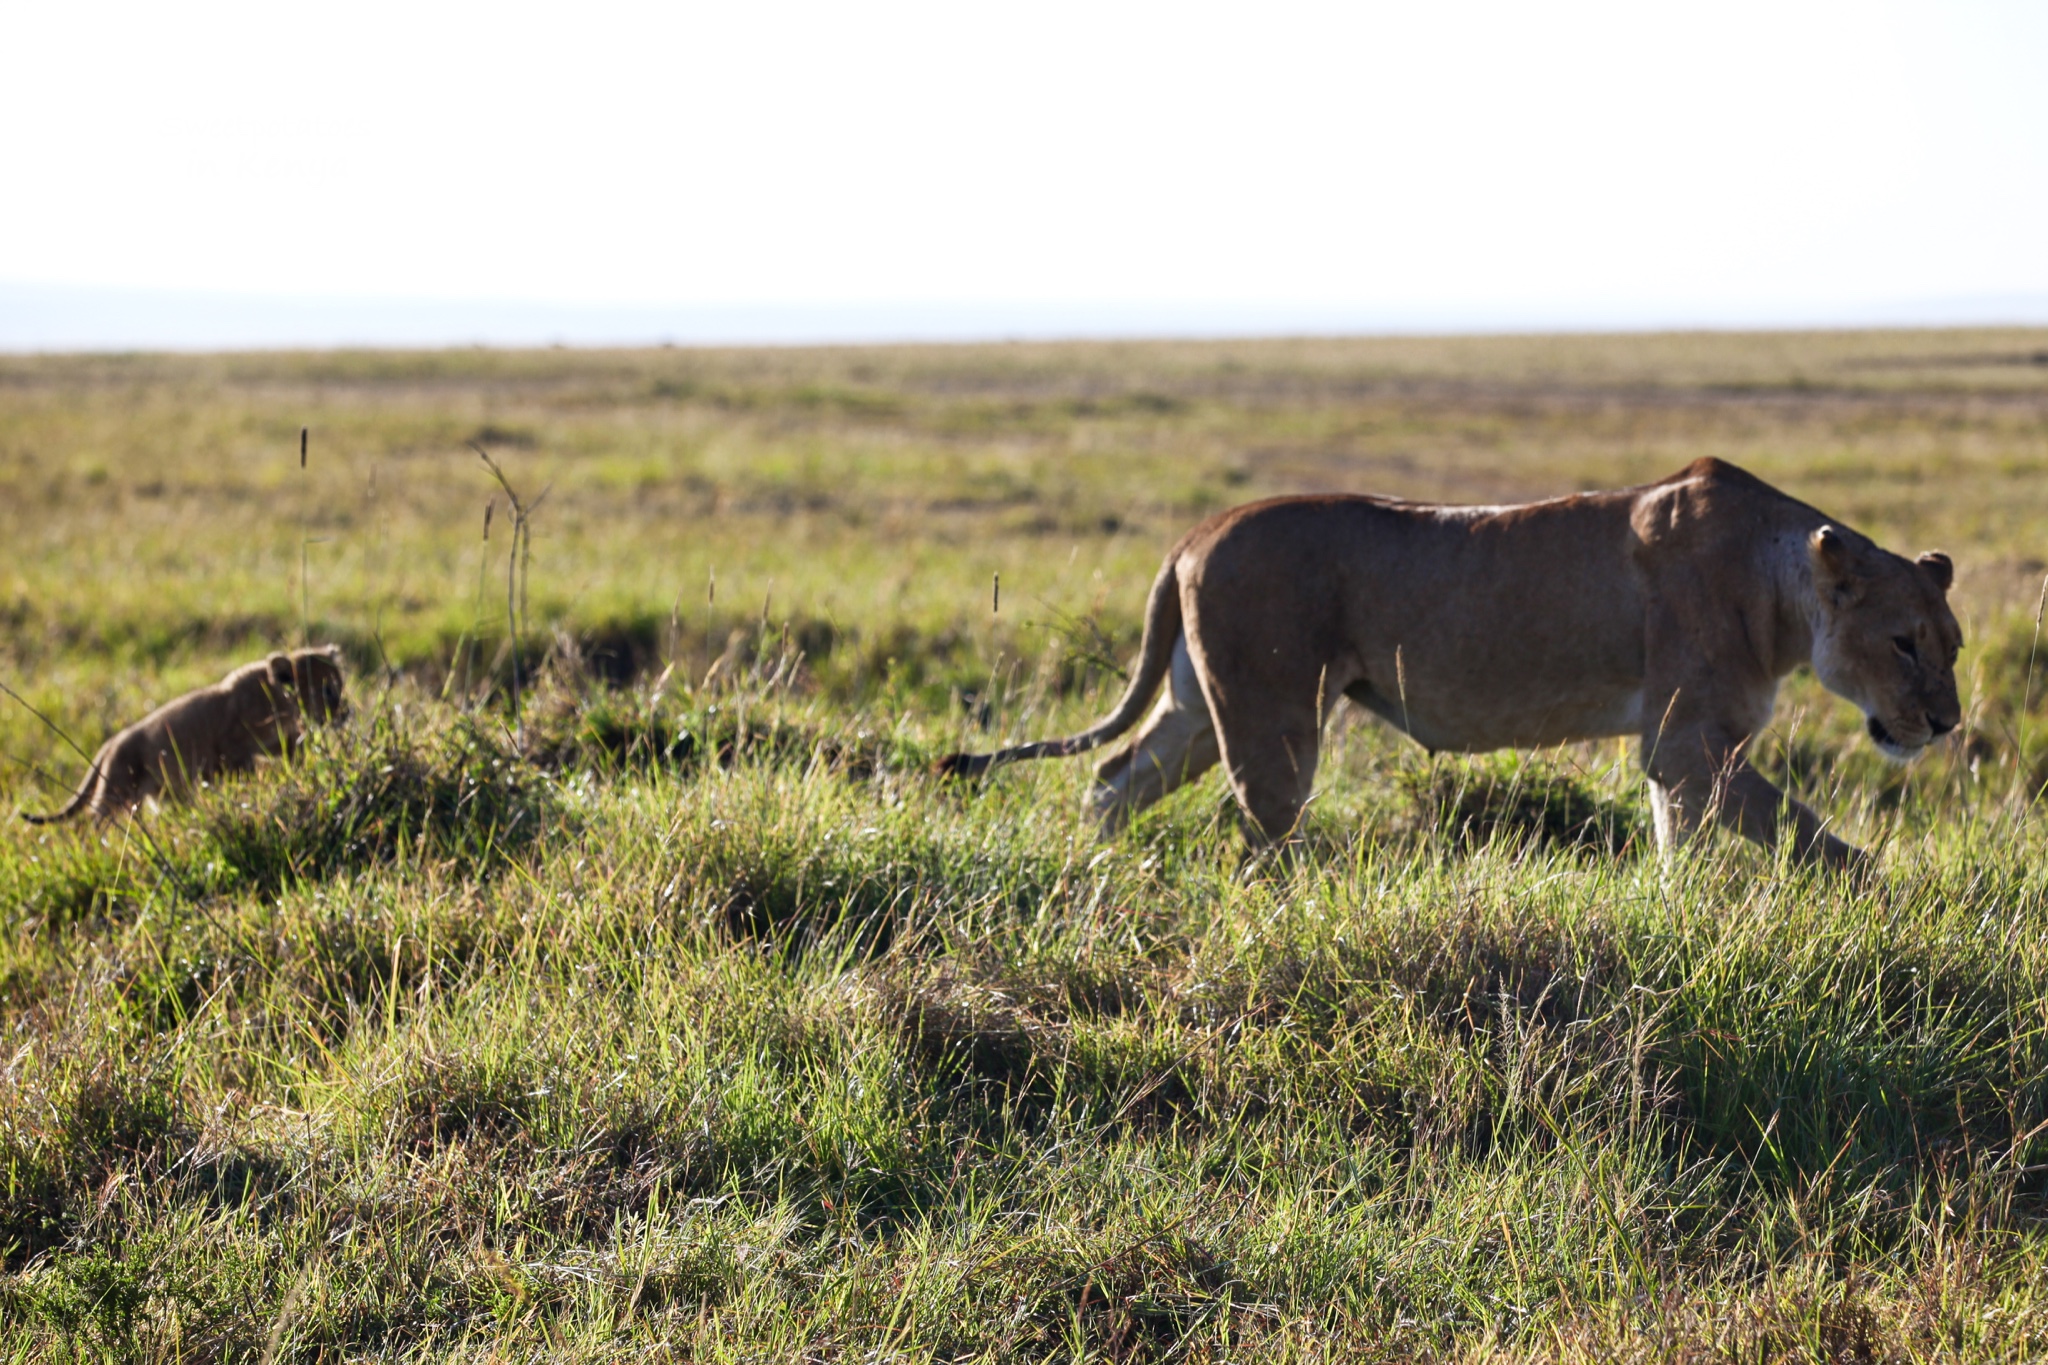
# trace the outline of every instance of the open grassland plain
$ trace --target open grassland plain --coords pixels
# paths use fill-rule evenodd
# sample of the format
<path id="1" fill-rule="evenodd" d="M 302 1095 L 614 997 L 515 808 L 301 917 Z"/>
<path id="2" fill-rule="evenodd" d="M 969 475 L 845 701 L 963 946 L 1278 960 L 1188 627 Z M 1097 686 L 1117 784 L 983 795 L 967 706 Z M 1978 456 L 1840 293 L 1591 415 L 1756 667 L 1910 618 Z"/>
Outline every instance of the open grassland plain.
<path id="1" fill-rule="evenodd" d="M 2048 545 L 2048 333 L 2003 331 L 757 350 L 0 358 L 0 682 L 0 808 L 0 1346 L 14 1359 L 1364 1360 L 2024 1361 L 2048 1358 L 2048 667 L 2036 644 Z M 1852 708 L 1795 677 L 1757 751 L 1760 766 L 1880 854 L 1883 876 L 1857 889 L 1723 836 L 1660 866 L 1632 753 L 1615 744 L 1470 759 L 1428 756 L 1364 718 L 1342 715 L 1299 848 L 1252 853 L 1213 775 L 1100 845 L 1079 814 L 1085 762 L 1035 764 L 971 786 L 931 779 L 936 754 L 1073 728 L 1108 704 L 1163 549 L 1205 512 L 1269 493 L 1334 489 L 1483 502 L 1647 481 L 1707 454 L 1729 459 L 1897 549 L 1955 555 L 1966 727 L 1909 769 L 1875 755 Z M 299 754 L 124 823 L 32 828 L 10 814 L 60 806 L 98 740 L 160 701 L 301 639 L 344 646 L 357 713 Z M 488 449 L 532 513 L 517 560 L 509 505 L 469 443 Z"/>

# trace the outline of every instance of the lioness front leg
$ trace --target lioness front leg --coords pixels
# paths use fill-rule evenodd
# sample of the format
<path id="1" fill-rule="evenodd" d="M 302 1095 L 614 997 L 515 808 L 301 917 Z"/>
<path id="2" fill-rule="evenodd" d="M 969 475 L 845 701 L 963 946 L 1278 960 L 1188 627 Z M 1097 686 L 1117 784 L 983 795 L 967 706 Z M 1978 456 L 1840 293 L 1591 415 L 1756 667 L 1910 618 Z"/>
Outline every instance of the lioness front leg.
<path id="1" fill-rule="evenodd" d="M 1717 812 L 1725 823 L 1766 848 L 1774 848 L 1789 819 L 1794 854 L 1802 861 L 1818 861 L 1829 868 L 1844 871 L 1859 871 L 1869 863 L 1869 854 L 1829 833 L 1815 812 L 1791 795 L 1782 791 L 1745 761 L 1739 759 L 1727 778 Z"/>
<path id="2" fill-rule="evenodd" d="M 1699 810 L 1687 802 L 1683 792 L 1667 786 L 1654 777 L 1649 777 L 1648 784 L 1650 793 L 1655 839 L 1660 856 L 1668 861 L 1678 849 L 1690 841 L 1699 828 Z"/>
<path id="3" fill-rule="evenodd" d="M 1651 781 L 1653 811 L 1660 854 L 1668 858 L 1697 826 L 1703 812 L 1766 849 L 1774 849 L 1789 823 L 1794 857 L 1840 870 L 1856 870 L 1868 864 L 1868 854 L 1827 832 L 1818 816 L 1804 804 L 1782 791 L 1749 764 L 1745 756 L 1747 737 L 1735 738 L 1713 730 L 1696 730 L 1689 734 L 1650 736 L 1644 739 L 1644 764 Z"/>

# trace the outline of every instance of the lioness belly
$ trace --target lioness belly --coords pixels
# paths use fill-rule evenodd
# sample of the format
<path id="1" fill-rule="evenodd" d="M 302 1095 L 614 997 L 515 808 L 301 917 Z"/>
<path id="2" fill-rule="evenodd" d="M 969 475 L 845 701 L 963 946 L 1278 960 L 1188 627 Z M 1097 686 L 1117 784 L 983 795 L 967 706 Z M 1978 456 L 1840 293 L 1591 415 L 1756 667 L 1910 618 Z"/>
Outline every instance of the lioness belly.
<path id="1" fill-rule="evenodd" d="M 1480 751 L 1640 733 L 1644 720 L 1644 613 L 1642 591 L 1632 562 L 1626 504 L 1599 495 L 1508 509 L 1425 508 L 1367 503 L 1327 508 L 1330 568 L 1317 578 L 1342 586 L 1343 691 L 1432 749 Z M 1315 607 L 1304 600 L 1301 612 L 1312 619 Z"/>
<path id="2" fill-rule="evenodd" d="M 1438 692 L 1425 688 L 1412 691 L 1405 705 L 1399 697 L 1386 697 L 1367 684 L 1348 689 L 1347 696 L 1433 751 L 1481 752 L 1503 748 L 1525 748 L 1641 733 L 1643 722 L 1642 688 L 1556 700 L 1532 707 L 1522 703 L 1523 699 Z"/>

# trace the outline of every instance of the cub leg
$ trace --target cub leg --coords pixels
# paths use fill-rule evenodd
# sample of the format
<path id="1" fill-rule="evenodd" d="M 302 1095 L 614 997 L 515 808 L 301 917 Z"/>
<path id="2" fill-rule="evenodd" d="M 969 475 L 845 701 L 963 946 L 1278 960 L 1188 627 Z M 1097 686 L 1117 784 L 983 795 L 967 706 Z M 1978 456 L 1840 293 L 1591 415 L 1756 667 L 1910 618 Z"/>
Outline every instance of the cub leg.
<path id="1" fill-rule="evenodd" d="M 1150 806 L 1180 786 L 1201 776 L 1219 761 L 1220 752 L 1209 710 L 1183 637 L 1174 648 L 1166 693 L 1131 744 L 1098 767 L 1089 802 L 1105 839 L 1119 832 L 1136 812 Z"/>
<path id="2" fill-rule="evenodd" d="M 188 794 L 205 774 L 198 763 L 189 759 L 174 734 L 167 734 L 165 745 L 156 762 L 148 764 L 147 790 L 138 791 L 134 799 L 139 803 L 146 796 L 155 795 L 161 798 L 176 798 Z"/>
<path id="3" fill-rule="evenodd" d="M 98 760 L 99 782 L 90 808 L 97 817 L 108 818 L 131 811 L 164 788 L 161 764 L 149 761 L 141 742 L 132 737 L 118 737 L 102 750 L 102 757 Z"/>

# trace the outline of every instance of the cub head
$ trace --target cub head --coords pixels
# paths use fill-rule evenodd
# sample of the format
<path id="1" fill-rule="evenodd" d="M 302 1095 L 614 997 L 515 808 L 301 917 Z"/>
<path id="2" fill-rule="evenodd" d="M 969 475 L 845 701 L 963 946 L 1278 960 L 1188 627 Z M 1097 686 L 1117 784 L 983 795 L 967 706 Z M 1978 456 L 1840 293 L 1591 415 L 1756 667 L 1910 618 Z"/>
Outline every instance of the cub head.
<path id="1" fill-rule="evenodd" d="M 291 702 L 301 716 L 315 723 L 345 720 L 349 713 L 338 646 L 328 646 L 272 655 L 269 660 L 271 680 Z"/>
<path id="2" fill-rule="evenodd" d="M 1909 561 L 1851 533 L 1826 524 L 1810 534 L 1807 545 L 1818 602 L 1812 663 L 1823 685 L 1863 709 L 1869 736 L 1888 757 L 1904 761 L 1958 725 L 1962 716 L 1953 667 L 1963 638 L 1945 597 L 1954 577 L 1950 558 L 1935 551 Z"/>

